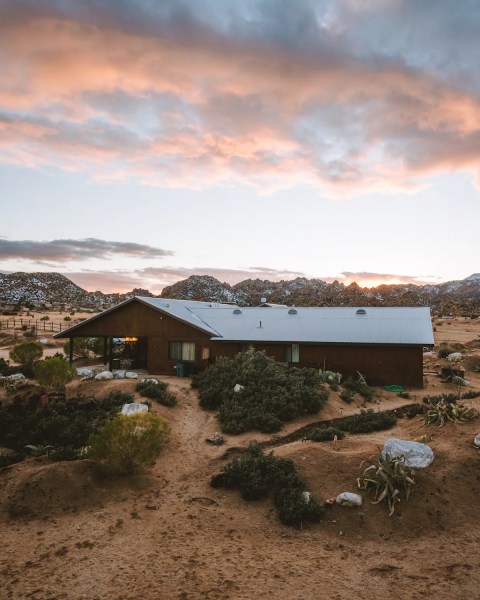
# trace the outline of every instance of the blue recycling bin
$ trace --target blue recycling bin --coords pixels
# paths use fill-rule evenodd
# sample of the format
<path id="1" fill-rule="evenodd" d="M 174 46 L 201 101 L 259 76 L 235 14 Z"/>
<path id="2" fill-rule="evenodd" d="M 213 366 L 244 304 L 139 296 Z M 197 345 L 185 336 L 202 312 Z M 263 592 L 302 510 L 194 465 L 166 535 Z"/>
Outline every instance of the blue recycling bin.
<path id="1" fill-rule="evenodd" d="M 175 368 L 177 377 L 186 377 L 186 364 L 181 362 L 177 363 L 176 362 Z"/>

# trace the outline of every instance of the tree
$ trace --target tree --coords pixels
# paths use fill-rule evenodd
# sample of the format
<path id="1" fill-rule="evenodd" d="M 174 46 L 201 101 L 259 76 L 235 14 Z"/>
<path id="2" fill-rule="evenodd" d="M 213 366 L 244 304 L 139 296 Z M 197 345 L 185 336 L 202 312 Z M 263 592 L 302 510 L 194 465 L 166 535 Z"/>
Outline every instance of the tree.
<path id="1" fill-rule="evenodd" d="M 96 434 L 91 435 L 88 441 L 90 447 L 89 457 L 98 462 L 108 471 L 113 474 L 131 474 L 139 472 L 154 465 L 156 460 L 169 439 L 170 429 L 168 424 L 161 416 L 151 413 L 141 413 L 130 416 L 119 415 L 110 421 Z"/>
<path id="2" fill-rule="evenodd" d="M 85 358 L 90 358 L 90 352 L 92 352 L 96 355 L 100 355 L 103 354 L 103 338 L 85 337 L 75 337 L 73 345 L 73 354 L 80 357 Z M 70 350 L 70 341 L 66 340 L 64 344 L 64 353 L 68 355 Z"/>
<path id="3" fill-rule="evenodd" d="M 72 380 L 76 373 L 76 370 L 71 366 L 69 362 L 58 356 L 38 362 L 34 368 L 34 375 L 38 382 L 48 391 L 63 391 L 67 383 Z"/>
<path id="4" fill-rule="evenodd" d="M 43 356 L 43 347 L 41 343 L 34 341 L 29 341 L 17 345 L 10 351 L 9 356 L 11 360 L 22 365 L 27 371 L 31 372 L 32 370 L 33 364 Z"/>

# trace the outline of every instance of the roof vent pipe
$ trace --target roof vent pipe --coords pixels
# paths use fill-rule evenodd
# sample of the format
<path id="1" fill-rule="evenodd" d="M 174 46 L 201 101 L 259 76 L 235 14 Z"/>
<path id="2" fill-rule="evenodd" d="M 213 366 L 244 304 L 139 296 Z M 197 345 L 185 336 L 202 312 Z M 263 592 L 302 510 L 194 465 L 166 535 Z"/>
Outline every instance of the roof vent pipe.
<path id="1" fill-rule="evenodd" d="M 288 314 L 292 315 L 297 314 L 297 310 L 293 308 L 292 308 L 288 310 Z"/>
<path id="2" fill-rule="evenodd" d="M 358 309 L 356 312 L 357 315 L 366 315 L 366 310 L 364 309 Z"/>
<path id="3" fill-rule="evenodd" d="M 237 308 L 233 310 L 233 314 L 237 315 L 242 313 L 241 309 Z"/>

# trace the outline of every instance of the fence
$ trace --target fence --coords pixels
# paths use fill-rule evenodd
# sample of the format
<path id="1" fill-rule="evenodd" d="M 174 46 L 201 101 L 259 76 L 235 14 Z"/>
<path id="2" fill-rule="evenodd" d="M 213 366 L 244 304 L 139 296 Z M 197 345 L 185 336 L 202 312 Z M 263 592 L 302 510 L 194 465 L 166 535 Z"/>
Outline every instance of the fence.
<path id="1" fill-rule="evenodd" d="M 8 319 L 4 319 L 0 320 L 0 330 L 7 330 L 14 329 L 21 330 L 30 330 L 34 327 L 37 332 L 53 332 L 58 333 L 80 322 L 79 320 L 66 322 L 56 321 L 37 320 L 21 318 L 12 318 Z"/>

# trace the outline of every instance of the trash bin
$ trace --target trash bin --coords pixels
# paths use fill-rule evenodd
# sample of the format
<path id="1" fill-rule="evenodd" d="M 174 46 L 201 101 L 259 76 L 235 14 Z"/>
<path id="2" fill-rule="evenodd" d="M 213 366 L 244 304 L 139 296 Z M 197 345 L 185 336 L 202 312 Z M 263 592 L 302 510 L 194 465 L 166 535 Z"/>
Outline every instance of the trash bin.
<path id="1" fill-rule="evenodd" d="M 176 363 L 175 368 L 177 377 L 186 377 L 186 367 L 185 363 L 184 363 L 178 362 L 180 363 Z"/>

